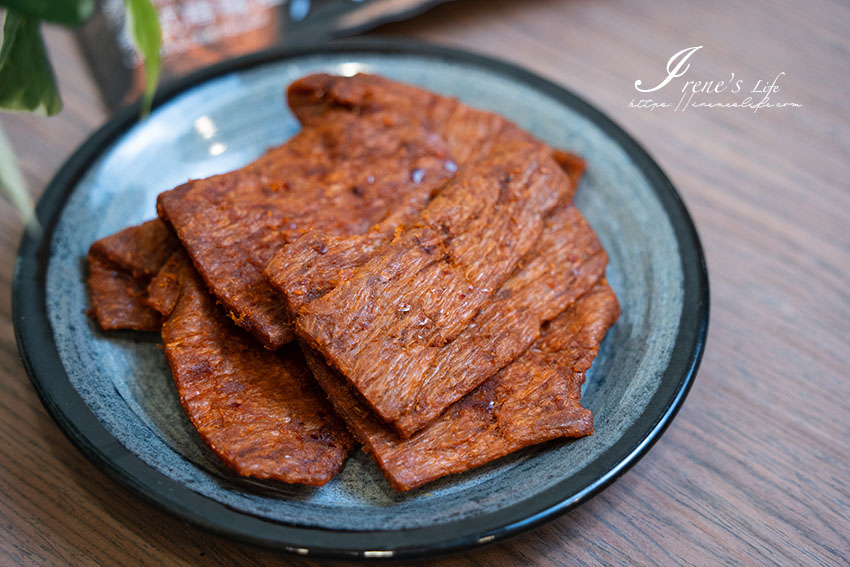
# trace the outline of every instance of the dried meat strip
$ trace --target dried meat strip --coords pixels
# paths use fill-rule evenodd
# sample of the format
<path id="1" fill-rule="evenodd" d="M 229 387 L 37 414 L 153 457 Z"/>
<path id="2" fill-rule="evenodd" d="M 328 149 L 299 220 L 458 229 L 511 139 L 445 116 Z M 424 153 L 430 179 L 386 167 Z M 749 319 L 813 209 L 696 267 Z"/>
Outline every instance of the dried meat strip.
<path id="1" fill-rule="evenodd" d="M 407 437 L 438 415 L 442 410 L 514 358 L 534 340 L 540 323 L 562 311 L 567 303 L 588 289 L 604 272 L 606 258 L 595 235 L 578 210 L 571 206 L 548 218 L 539 249 L 547 251 L 517 276 L 517 281 L 509 280 L 492 305 L 487 308 L 490 318 L 480 316 L 450 348 L 429 350 L 419 361 L 421 371 L 428 375 L 415 403 L 394 424 L 399 434 Z M 338 282 L 348 279 L 356 268 L 373 256 L 383 243 L 382 230 L 374 229 L 365 235 L 337 238 L 330 246 L 325 239 L 312 243 L 302 238 L 278 252 L 274 260 L 295 247 L 294 258 L 287 264 L 272 262 L 265 272 L 274 285 L 295 292 L 285 295 L 293 311 L 330 291 Z M 556 150 L 553 155 L 570 178 L 574 190 L 584 169 L 584 162 L 580 157 Z M 525 290 L 526 300 L 518 292 L 526 282 L 538 280 L 534 291 Z M 594 261 L 582 267 L 578 264 L 595 254 Z M 435 359 L 448 361 L 435 365 Z"/>
<path id="2" fill-rule="evenodd" d="M 325 74 L 313 74 L 296 81 L 288 88 L 288 102 L 295 115 L 305 127 L 320 125 L 331 117 L 335 118 L 339 109 L 351 111 L 366 116 L 383 113 L 383 119 L 402 123 L 413 120 L 424 125 L 444 140 L 454 160 L 454 165 L 460 165 L 486 154 L 494 147 L 510 138 L 533 142 L 535 138 L 498 114 L 484 111 L 462 104 L 456 99 L 439 95 L 423 89 L 375 75 L 359 74 L 351 78 Z M 393 109 L 390 115 L 386 114 L 388 109 Z M 453 164 L 446 164 L 451 169 Z"/>
<path id="3" fill-rule="evenodd" d="M 103 330 L 116 330 L 120 329 L 144 331 L 158 331 L 161 324 L 161 316 L 145 304 L 147 280 L 134 277 L 131 273 L 119 268 L 98 256 L 90 254 L 88 258 L 88 266 L 89 270 L 88 283 L 91 294 L 91 314 Z"/>
<path id="4" fill-rule="evenodd" d="M 575 206 L 570 205 L 557 211 L 548 218 L 535 255 L 529 258 L 484 306 L 471 323 L 458 337 L 443 347 L 423 350 L 416 360 L 408 361 L 405 371 L 422 376 L 411 402 L 392 424 L 400 436 L 409 437 L 435 419 L 449 406 L 515 359 L 538 338 L 542 326 L 594 286 L 604 275 L 608 258 L 593 230 Z"/>
<path id="5" fill-rule="evenodd" d="M 386 218 L 363 234 L 351 236 L 329 234 L 321 230 L 312 230 L 282 247 L 266 268 L 265 274 L 271 284 L 284 294 L 285 306 L 291 317 L 304 305 L 326 293 L 349 275 L 353 269 L 367 261 L 384 245 L 390 241 L 398 227 L 414 221 L 422 209 L 433 197 L 435 187 L 429 192 L 415 189 L 403 197 L 398 205 L 392 209 Z M 438 105 L 424 117 L 445 140 L 454 161 L 447 161 L 446 166 L 452 172 L 486 156 L 493 148 L 511 141 L 539 142 L 532 136 L 499 115 L 479 110 L 451 101 L 453 104 Z M 333 101 L 344 101 L 358 98 L 344 91 L 353 86 L 337 77 L 326 75 L 314 75 L 296 82 L 290 89 L 290 103 L 303 123 L 309 124 L 321 119 L 321 110 Z M 360 80 L 387 85 L 387 80 L 380 77 L 361 75 Z M 572 155 L 557 150 L 554 157 Z M 414 107 L 410 111 L 422 114 L 421 110 Z M 577 162 L 570 162 L 569 166 L 575 168 Z M 342 92 L 329 96 L 335 89 Z M 424 91 L 416 91 L 421 96 Z"/>
<path id="6" fill-rule="evenodd" d="M 535 248 L 549 212 L 571 195 L 572 184 L 550 155 L 550 150 L 538 144 L 513 143 L 502 146 L 460 173 L 429 203 L 413 226 L 400 231 L 389 245 L 328 294 L 302 307 L 296 321 L 297 333 L 320 353 L 358 389 L 384 421 L 393 422 L 410 410 L 426 377 L 417 364 L 430 350 L 444 346 L 464 330 L 478 311 L 511 275 L 519 260 Z"/>
<path id="7" fill-rule="evenodd" d="M 90 248 L 88 257 L 89 275 L 88 281 L 92 300 L 91 313 L 103 330 L 123 329 L 147 331 L 158 331 L 161 324 L 161 318 L 158 313 L 146 305 L 146 290 L 150 281 L 180 243 L 162 221 L 155 219 L 141 225 L 128 228 L 120 232 L 96 241 Z"/>
<path id="8" fill-rule="evenodd" d="M 271 353 L 244 331 L 232 324 L 212 299 L 191 263 L 182 251 L 174 254 L 152 283 L 150 301 L 167 315 L 162 327 L 163 348 L 172 371 L 182 406 L 201 437 L 223 461 L 240 475 L 316 486 L 326 484 L 341 468 L 354 441 L 312 378 L 299 349 L 294 343 Z"/>
<path id="9" fill-rule="evenodd" d="M 306 348 L 305 354 L 313 374 L 328 394 L 335 408 L 380 467 L 394 489 L 405 491 L 415 488 L 444 476 L 469 470 L 525 447 L 558 438 L 574 438 L 591 434 L 593 430 L 592 413 L 581 405 L 581 387 L 605 334 L 619 316 L 619 307 L 613 291 L 605 283 L 600 283 L 549 324 L 545 331 L 529 350 L 456 404 L 430 425 L 409 439 L 401 439 L 372 413 L 347 381 L 325 364 L 319 355 Z"/>
<path id="10" fill-rule="evenodd" d="M 412 195 L 386 219 L 362 235 L 348 236 L 330 236 L 319 230 L 310 231 L 282 248 L 276 253 L 264 272 L 267 279 L 283 296 L 286 308 L 292 318 L 296 317 L 300 308 L 326 294 L 343 281 L 349 279 L 356 269 L 373 257 L 391 240 L 398 228 L 414 220 L 420 211 L 430 199 L 425 199 L 420 195 Z M 585 167 L 584 160 L 579 156 L 560 150 L 553 150 L 553 156 L 571 180 L 571 191 L 574 193 Z M 518 139 L 522 137 L 510 123 L 505 122 L 497 133 L 488 133 L 489 139 Z M 475 153 L 466 157 L 479 159 L 485 155 Z M 479 144 L 478 147 L 485 151 L 485 146 Z M 480 134 L 485 134 L 483 130 L 475 130 Z"/>
<path id="11" fill-rule="evenodd" d="M 444 346 L 422 349 L 414 360 L 406 360 L 405 372 L 422 376 L 411 401 L 391 424 L 402 437 L 408 437 L 434 419 L 446 408 L 518 356 L 538 337 L 542 324 L 554 317 L 603 277 L 607 261 L 607 256 L 593 230 L 575 206 L 569 205 L 559 209 L 547 218 L 537 249 L 488 302 L 458 337 Z M 394 368 L 387 368 L 388 374 L 394 372 Z M 394 400 L 382 400 L 386 405 Z"/>
<path id="12" fill-rule="evenodd" d="M 137 277 L 153 277 L 161 268 L 172 254 L 178 247 L 179 243 L 167 225 L 158 219 L 153 219 L 139 225 L 128 228 L 93 243 L 90 249 L 90 253 L 98 256 Z"/>
<path id="13" fill-rule="evenodd" d="M 262 272 L 278 249 L 311 228 L 331 235 L 359 235 L 386 218 L 412 191 L 425 201 L 453 175 L 456 161 L 440 128 L 457 113 L 458 101 L 384 79 L 363 75 L 350 78 L 320 76 L 297 81 L 289 90 L 294 112 L 306 125 L 291 141 L 273 150 L 246 167 L 230 173 L 187 183 L 158 197 L 158 213 L 172 224 L 209 288 L 238 324 L 253 333 L 269 348 L 277 348 L 292 338 L 290 321 L 279 293 L 268 284 Z"/>

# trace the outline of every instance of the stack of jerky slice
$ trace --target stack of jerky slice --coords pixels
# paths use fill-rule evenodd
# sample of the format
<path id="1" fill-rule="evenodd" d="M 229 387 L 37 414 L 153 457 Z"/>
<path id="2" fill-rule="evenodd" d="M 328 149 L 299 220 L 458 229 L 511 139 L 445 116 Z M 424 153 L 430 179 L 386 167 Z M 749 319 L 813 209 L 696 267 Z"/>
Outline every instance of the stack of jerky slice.
<path id="1" fill-rule="evenodd" d="M 604 279 L 607 257 L 594 232 L 571 201 L 585 166 L 582 158 L 547 146 L 504 118 L 418 88 L 370 75 L 343 77 L 320 74 L 297 80 L 288 90 L 289 106 L 304 127 L 294 138 L 238 171 L 189 182 L 158 196 L 159 218 L 93 243 L 89 256 L 92 314 L 103 329 L 159 330 L 184 410 L 201 437 L 224 462 L 241 475 L 314 485 L 325 484 L 338 472 L 356 439 L 372 456 L 394 488 L 405 491 L 449 474 L 469 470 L 523 447 L 556 438 L 592 434 L 592 414 L 580 404 L 581 385 L 604 336 L 619 314 L 618 301 Z"/>

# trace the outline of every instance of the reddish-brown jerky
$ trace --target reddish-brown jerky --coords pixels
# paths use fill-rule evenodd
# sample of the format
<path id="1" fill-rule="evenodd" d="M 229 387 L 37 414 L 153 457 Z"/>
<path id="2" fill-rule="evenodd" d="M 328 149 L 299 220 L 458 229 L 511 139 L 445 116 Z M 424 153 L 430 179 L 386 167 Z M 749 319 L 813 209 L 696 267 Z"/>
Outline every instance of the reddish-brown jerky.
<path id="1" fill-rule="evenodd" d="M 159 214 L 172 224 L 210 290 L 238 324 L 253 333 L 269 348 L 276 348 L 292 338 L 290 321 L 279 293 L 268 284 L 262 272 L 276 251 L 308 230 L 317 229 L 329 235 L 356 235 L 385 220 L 404 200 L 425 201 L 453 175 L 458 158 L 450 150 L 446 125 L 460 110 L 458 101 L 377 77 L 362 75 L 347 78 L 321 75 L 300 80 L 290 87 L 290 100 L 294 111 L 305 124 L 304 129 L 286 144 L 267 153 L 252 164 L 230 173 L 190 182 L 159 196 Z M 466 141 L 458 134 L 458 143 Z"/>
<path id="2" fill-rule="evenodd" d="M 322 296 L 351 275 L 356 267 L 366 262 L 391 240 L 398 227 L 415 222 L 423 207 L 432 199 L 435 187 L 413 189 L 399 201 L 382 221 L 363 234 L 351 235 L 335 235 L 319 229 L 311 230 L 279 249 L 265 270 L 265 274 L 271 284 L 283 294 L 289 317 L 295 317 L 300 307 Z M 496 147 L 515 141 L 543 144 L 532 136 L 500 116 L 458 104 L 450 105 L 437 105 L 430 119 L 435 128 L 446 141 L 450 154 L 454 160 L 445 164 L 452 171 L 461 170 L 468 164 L 484 158 Z M 552 153 L 557 162 L 569 170 L 574 189 L 584 168 L 583 161 L 580 157 L 558 150 Z M 336 79 L 322 75 L 309 77 L 295 84 L 290 90 L 290 101 L 297 100 L 300 105 L 306 105 L 308 96 L 293 96 L 293 92 L 306 90 L 302 83 L 313 85 L 308 91 L 314 94 L 326 91 L 315 84 Z M 318 116 L 298 114 L 306 124 L 316 120 Z M 449 108 L 452 114 L 445 115 Z"/>
<path id="3" fill-rule="evenodd" d="M 354 441 L 313 380 L 299 349 L 293 343 L 272 353 L 230 322 L 212 299 L 189 260 L 182 252 L 177 252 L 150 286 L 151 304 L 156 305 L 167 314 L 162 327 L 163 348 L 172 371 L 182 406 L 201 437 L 226 464 L 241 475 L 308 485 L 324 485 L 339 471 Z"/>
<path id="4" fill-rule="evenodd" d="M 147 280 L 134 277 L 130 272 L 123 270 L 95 255 L 89 253 L 88 260 L 89 277 L 88 282 L 91 294 L 92 306 L 90 312 L 101 328 L 105 330 L 125 329 L 143 331 L 158 331 L 161 324 L 161 318 L 157 312 L 146 305 Z"/>
<path id="5" fill-rule="evenodd" d="M 435 419 L 448 407 L 516 358 L 538 338 L 543 324 L 555 317 L 604 277 L 607 257 L 595 233 L 575 206 L 570 205 L 558 210 L 547 219 L 536 254 L 530 257 L 482 308 L 467 328 L 451 342 L 442 347 L 423 350 L 418 359 L 407 362 L 406 371 L 421 374 L 418 390 L 411 396 L 413 401 L 392 425 L 402 437 L 409 437 Z"/>
<path id="6" fill-rule="evenodd" d="M 155 219 L 96 241 L 90 248 L 88 257 L 89 275 L 88 281 L 92 299 L 92 314 L 102 329 L 108 330 L 121 329 L 158 331 L 162 320 L 159 314 L 146 305 L 146 289 L 150 281 L 178 245 L 178 241 L 162 221 Z"/>
<path id="7" fill-rule="evenodd" d="M 328 294 L 302 307 L 295 324 L 299 336 L 319 352 L 352 383 L 385 421 L 394 422 L 410 411 L 426 378 L 419 364 L 433 350 L 455 339 L 512 273 L 519 260 L 535 248 L 549 212 L 571 195 L 572 184 L 550 155 L 550 150 L 538 144 L 517 143 L 504 145 L 462 171 L 426 206 L 415 225 L 403 230 L 373 258 Z"/>
<path id="8" fill-rule="evenodd" d="M 619 316 L 619 307 L 613 291 L 605 284 L 599 284 L 548 325 L 545 331 L 529 350 L 452 407 L 438 419 L 408 440 L 401 439 L 372 414 L 348 383 L 311 351 L 304 351 L 313 374 L 328 394 L 335 408 L 380 467 L 392 486 L 398 490 L 410 490 L 447 475 L 472 469 L 519 449 L 556 438 L 580 437 L 593 433 L 592 413 L 580 405 L 581 387 L 606 332 Z"/>
<path id="9" fill-rule="evenodd" d="M 423 376 L 413 397 L 413 401 L 392 425 L 401 437 L 408 437 L 439 415 L 444 409 L 491 376 L 522 353 L 539 335 L 541 325 L 561 312 L 572 302 L 590 289 L 604 274 L 607 257 L 592 229 L 575 206 L 569 205 L 557 210 L 547 218 L 535 254 L 530 255 L 457 338 L 444 346 L 422 349 L 415 360 L 408 360 L 405 371 Z"/>
<path id="10" fill-rule="evenodd" d="M 390 241 L 398 228 L 414 220 L 427 201 L 420 199 L 410 199 L 380 223 L 362 235 L 330 237 L 321 231 L 310 231 L 278 251 L 264 271 L 268 281 L 283 295 L 286 307 L 292 318 L 296 317 L 300 308 L 326 294 L 343 281 L 349 279 L 357 268 L 376 255 L 384 245 Z M 553 150 L 553 156 L 571 180 L 571 191 L 574 193 L 585 167 L 584 160 L 580 157 L 561 150 Z M 506 122 L 503 129 L 489 137 L 504 140 L 517 137 L 516 128 Z M 473 158 L 482 157 L 476 153 Z"/>
<path id="11" fill-rule="evenodd" d="M 568 176 L 575 186 L 577 186 L 586 168 L 586 161 L 580 156 L 570 152 L 558 149 L 553 149 L 553 157 L 565 172 Z"/>
<path id="12" fill-rule="evenodd" d="M 180 298 L 184 284 L 183 280 L 190 270 L 183 265 L 190 261 L 187 257 L 185 251 L 181 249 L 171 255 L 157 274 L 152 278 L 146 291 L 147 296 L 145 301 L 147 305 L 154 309 L 163 317 L 167 317 L 172 313 L 177 302 Z"/>

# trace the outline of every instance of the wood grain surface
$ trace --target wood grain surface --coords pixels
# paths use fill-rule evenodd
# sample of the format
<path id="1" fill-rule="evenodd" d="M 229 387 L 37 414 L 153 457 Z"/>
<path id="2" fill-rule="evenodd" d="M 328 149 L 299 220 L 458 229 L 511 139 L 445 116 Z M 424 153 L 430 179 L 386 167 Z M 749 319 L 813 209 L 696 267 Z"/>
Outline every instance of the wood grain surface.
<path id="1" fill-rule="evenodd" d="M 409 21 L 380 28 L 377 33 L 419 38 L 509 59 L 579 93 L 613 117 L 648 148 L 676 184 L 694 217 L 707 253 L 712 299 L 708 349 L 690 398 L 666 434 L 638 465 L 591 502 L 537 530 L 484 549 L 428 563 L 440 565 L 848 565 L 850 559 L 850 178 L 850 7 L 846 2 L 754 2 L 504 1 L 466 0 L 447 4 Z M 0 565 L 317 565 L 313 562 L 246 546 L 194 529 L 136 499 L 85 460 L 46 415 L 19 361 L 11 322 L 10 289 L 21 224 L 4 200 L 0 210 Z M 107 116 L 73 39 L 64 31 L 49 29 L 47 39 L 61 86 L 66 110 L 51 119 L 5 114 L 0 119 L 17 151 L 33 195 L 37 197 L 66 158 Z M 804 105 L 793 109 L 702 109 L 678 113 L 628 108 L 638 77 L 647 85 L 664 77 L 667 59 L 678 50 L 700 44 L 699 77 L 723 79 L 732 72 L 749 83 L 782 73 L 781 97 Z"/>

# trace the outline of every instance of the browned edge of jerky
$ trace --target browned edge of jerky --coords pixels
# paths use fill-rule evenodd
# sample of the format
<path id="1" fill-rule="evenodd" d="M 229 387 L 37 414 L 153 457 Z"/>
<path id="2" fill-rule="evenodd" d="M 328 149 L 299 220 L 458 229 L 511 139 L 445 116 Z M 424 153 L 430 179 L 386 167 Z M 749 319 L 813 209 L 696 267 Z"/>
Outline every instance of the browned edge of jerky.
<path id="1" fill-rule="evenodd" d="M 401 439 L 369 410 L 362 397 L 335 371 L 326 365 L 317 353 L 305 346 L 305 356 L 314 375 L 327 393 L 335 409 L 380 468 L 393 488 L 402 491 L 410 490 L 447 475 L 464 472 L 490 462 L 519 449 L 560 437 L 579 437 L 593 433 L 592 416 L 580 403 L 581 386 L 605 334 L 619 316 L 619 306 L 612 290 L 605 282 L 598 284 L 557 318 L 552 323 L 529 351 L 454 405 L 437 420 L 408 440 Z M 512 431 L 496 420 L 494 403 L 486 403 L 516 369 L 525 370 L 522 365 L 530 362 L 531 366 L 543 364 L 542 371 L 552 371 L 551 363 L 540 352 L 554 353 L 559 358 L 561 379 L 570 380 L 566 385 L 573 394 L 573 405 L 565 415 L 575 417 L 575 422 L 546 424 L 553 416 L 545 406 L 551 399 L 535 400 L 534 395 L 552 379 L 538 386 L 527 396 L 509 397 L 500 403 L 513 405 L 506 410 L 512 419 L 537 410 L 540 428 L 533 422 Z M 479 416 L 478 426 L 472 430 L 457 431 L 456 415 L 465 413 L 464 418 Z M 450 457 L 435 455 L 432 469 L 427 469 L 427 458 L 440 448 L 449 446 Z M 448 434 L 444 443 L 423 452 L 421 445 L 426 445 L 430 437 L 438 442 L 443 434 Z M 488 439 L 505 443 L 494 451 L 486 453 Z M 583 313 L 595 303 L 602 306 L 597 312 Z M 467 425 L 475 426 L 475 419 L 466 419 Z"/>
<path id="2" fill-rule="evenodd" d="M 296 321 L 296 333 L 350 380 L 385 420 L 393 422 L 409 399 L 378 392 L 386 380 L 379 377 L 390 374 L 398 378 L 396 366 L 403 364 L 401 356 L 416 358 L 417 352 L 452 341 L 469 323 L 480 308 L 510 276 L 518 262 L 537 245 L 546 215 L 571 194 L 571 182 L 552 159 L 550 149 L 526 143 L 506 144 L 455 179 L 422 212 L 418 223 L 397 237 L 377 256 L 359 268 L 352 278 L 323 297 L 302 308 Z M 486 249 L 503 269 L 491 272 L 485 280 L 469 279 L 476 265 L 471 259 L 471 252 L 477 245 L 473 235 L 491 230 L 473 211 L 479 207 L 500 222 L 522 223 L 514 216 L 521 213 L 533 229 L 530 235 L 515 242 L 515 253 L 495 252 L 494 245 Z M 392 343 L 382 343 L 381 349 L 387 349 L 386 366 L 374 359 L 378 330 L 392 338 Z M 483 184 L 491 184 L 488 197 L 467 205 L 465 197 Z M 445 291 L 440 297 L 427 292 L 437 274 L 442 274 Z M 412 372 L 409 380 L 398 381 L 398 391 L 414 391 L 418 373 Z M 384 303 L 403 301 L 409 306 L 404 312 L 386 312 Z M 404 287 L 419 290 L 408 301 Z M 414 327 L 423 317 L 430 322 L 426 327 Z M 447 247 L 457 250 L 450 258 Z M 461 309 L 455 315 L 452 304 Z M 481 172 L 488 172 L 483 179 L 478 178 Z M 491 162 L 496 169 L 486 169 Z M 446 267 L 459 265 L 450 271 Z"/>
<path id="3" fill-rule="evenodd" d="M 444 143 L 430 135 L 430 122 L 419 118 L 404 120 L 398 117 L 418 115 L 413 111 L 435 105 L 435 101 L 451 101 L 422 89 L 390 81 L 379 76 L 333 77 L 328 75 L 314 75 L 297 81 L 308 91 L 317 90 L 316 100 L 291 98 L 292 109 L 306 126 L 286 143 L 240 169 L 161 193 L 158 200 L 159 215 L 170 220 L 209 289 L 226 308 L 234 322 L 256 335 L 271 350 L 293 339 L 290 319 L 280 305 L 281 299 L 261 273 L 270 258 L 264 258 L 293 236 L 315 227 L 333 231 L 361 232 L 387 212 L 382 210 L 383 202 L 391 202 L 400 175 L 408 185 L 429 184 L 446 173 Z M 255 197 L 244 202 L 261 206 L 271 198 L 270 193 L 287 194 L 290 183 L 303 183 L 315 176 L 334 176 L 335 183 L 312 183 L 315 188 L 302 202 L 311 204 L 309 207 L 277 208 L 277 205 L 262 210 L 262 206 L 252 208 L 268 217 L 257 218 L 250 231 L 246 230 L 242 237 L 253 239 L 252 252 L 247 254 L 241 245 L 221 247 L 221 240 L 212 238 L 204 210 L 214 212 L 220 200 L 233 190 L 244 189 Z M 365 178 L 364 160 L 351 152 L 368 152 L 365 157 L 383 160 L 385 169 L 387 164 L 400 162 L 395 175 L 366 183 L 356 178 L 362 173 Z M 280 163 L 304 164 L 288 177 L 281 177 Z M 228 262 L 218 262 L 208 243 L 215 244 L 222 253 L 229 252 Z M 329 208 L 335 201 L 344 202 L 339 212 L 321 214 L 323 202 Z M 361 213 L 362 227 L 345 216 L 354 217 L 352 207 Z M 286 160 L 286 148 L 293 149 L 295 159 Z M 216 225 L 227 226 L 228 220 L 216 217 Z M 420 104 L 413 104 L 403 93 L 409 93 Z M 322 120 L 304 119 L 305 116 L 322 115 Z M 417 171 L 425 175 L 425 182 L 413 175 Z M 297 217 L 298 223 L 287 222 L 286 217 Z M 308 144 L 323 148 L 323 152 L 314 151 Z M 331 100 L 324 100 L 326 92 L 332 94 Z M 228 265 L 235 267 L 230 271 L 221 267 Z"/>
<path id="4" fill-rule="evenodd" d="M 88 285 L 91 296 L 91 308 L 88 313 L 95 319 L 103 330 L 115 330 L 122 329 L 144 331 L 158 331 L 161 324 L 161 317 L 146 304 L 146 294 L 148 283 L 179 244 L 167 225 L 157 218 L 98 240 L 91 245 L 87 259 L 88 267 Z"/>
<path id="5" fill-rule="evenodd" d="M 274 352 L 268 351 L 252 337 L 228 321 L 212 299 L 183 251 L 172 256 L 158 275 L 151 290 L 151 302 L 169 313 L 162 327 L 163 349 L 172 371 L 182 407 L 202 439 L 223 462 L 240 475 L 317 486 L 327 483 L 342 467 L 354 440 L 312 379 L 301 354 L 294 344 Z M 174 281 L 179 283 L 179 292 L 175 293 Z M 298 455 L 299 446 L 305 453 Z"/>
<path id="6" fill-rule="evenodd" d="M 436 193 L 427 199 L 407 205 L 409 210 L 389 217 L 366 233 L 350 237 L 331 237 L 320 231 L 310 231 L 279 250 L 265 268 L 264 274 L 268 282 L 281 293 L 290 317 L 295 319 L 300 308 L 328 293 L 341 282 L 349 278 L 357 267 L 371 259 L 410 220 L 413 213 L 424 208 Z M 552 153 L 554 159 L 567 175 L 571 183 L 571 201 L 585 168 L 585 162 L 579 155 L 555 148 Z"/>
<path id="7" fill-rule="evenodd" d="M 553 151 L 553 157 L 565 172 L 576 187 L 579 183 L 582 176 L 586 170 L 586 161 L 580 155 L 561 149 L 555 148 Z"/>
<path id="8" fill-rule="evenodd" d="M 86 313 L 95 320 L 100 328 L 107 331 L 117 330 L 158 331 L 161 324 L 161 318 L 158 313 L 146 305 L 145 300 L 148 279 L 136 277 L 131 273 L 109 262 L 98 255 L 90 253 L 87 258 L 88 270 L 87 280 L 91 307 Z"/>

